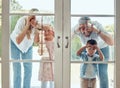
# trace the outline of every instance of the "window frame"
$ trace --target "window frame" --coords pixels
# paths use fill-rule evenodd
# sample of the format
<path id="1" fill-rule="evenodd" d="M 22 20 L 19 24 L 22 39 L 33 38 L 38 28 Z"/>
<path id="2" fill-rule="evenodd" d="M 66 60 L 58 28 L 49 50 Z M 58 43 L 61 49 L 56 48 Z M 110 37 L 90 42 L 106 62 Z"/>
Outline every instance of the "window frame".
<path id="1" fill-rule="evenodd" d="M 70 0 L 55 0 L 55 28 L 59 30 L 56 33 L 55 41 L 56 39 L 57 41 L 57 37 L 60 36 L 60 45 L 64 46 L 62 47 L 64 48 L 57 48 L 56 40 L 55 43 L 56 53 L 55 55 L 58 59 L 58 56 L 60 56 L 59 59 L 56 60 L 55 67 L 56 72 L 55 77 L 56 77 L 55 82 L 56 82 L 55 84 L 56 88 L 61 88 L 61 84 L 62 86 L 62 88 L 70 88 L 70 54 L 70 47 L 66 49 L 65 46 L 67 42 L 65 36 L 69 37 L 69 47 L 70 45 L 70 31 L 69 31 L 65 29 L 70 29 L 70 16 L 71 18 L 70 11 Z M 10 17 L 9 10 L 9 0 L 2 0 L 2 12 L 1 14 L 2 18 L 1 22 L 2 20 L 2 56 L 1 54 L 2 60 L 0 61 L 2 68 L 1 66 L 2 76 L 2 88 L 9 88 L 10 84 L 9 75 L 9 41 L 9 34 L 10 36 L 9 30 L 10 26 L 9 25 L 9 15 Z M 120 86 L 120 78 L 119 73 L 120 75 L 120 70 L 119 66 L 120 62 L 119 58 L 120 56 L 119 51 L 120 53 L 120 40 L 119 42 L 120 34 L 120 30 L 119 32 L 120 26 L 120 9 L 119 9 L 120 7 L 119 2 L 120 4 L 120 0 L 115 0 L 115 19 L 115 30 L 116 28 L 114 35 L 115 43 L 114 48 L 115 56 L 115 73 L 114 71 L 115 79 L 115 88 L 119 88 Z M 61 56 L 64 59 L 62 60 L 61 61 Z M 66 60 L 66 56 L 68 56 L 67 58 Z M 61 75 L 62 77 L 58 76 Z M 61 52 L 64 51 L 63 53 Z M 62 65 L 64 66 L 61 66 Z"/>
<path id="2" fill-rule="evenodd" d="M 2 71 L 1 69 L 2 76 L 1 74 L 2 78 L 2 84 L 1 82 L 2 88 L 10 88 L 10 63 L 13 62 L 40 62 L 40 60 L 19 60 L 21 61 L 10 60 L 9 55 L 10 48 L 9 44 L 10 32 L 10 21 L 9 17 L 12 15 L 29 15 L 29 13 L 10 13 L 10 0 L 2 0 L 2 14 L 1 12 L 2 18 L 2 52 L 1 59 L 2 57 L 1 64 L 2 66 L 1 67 Z M 44 16 L 48 15 L 49 16 L 54 15 L 55 19 L 54 17 L 55 23 L 55 29 L 58 29 L 56 30 L 55 30 L 56 36 L 59 36 L 61 37 L 59 43 L 62 44 L 62 7 L 61 9 L 62 5 L 62 1 L 60 0 L 54 0 L 55 8 L 54 7 L 55 13 L 53 14 L 48 14 L 40 13 L 42 14 L 37 13 L 34 15 L 40 15 Z M 62 58 L 61 60 L 62 56 L 62 47 L 58 48 L 56 44 L 55 45 L 55 57 L 57 57 L 54 62 L 55 62 L 54 69 L 55 69 L 54 73 L 55 72 L 54 76 L 55 80 L 54 79 L 55 84 L 54 84 L 56 88 L 61 88 L 62 82 Z M 54 37 L 56 38 L 58 37 Z"/>
<path id="3" fill-rule="evenodd" d="M 75 17 L 86 16 L 86 15 L 92 17 L 114 17 L 115 24 L 114 39 L 114 55 L 115 53 L 114 58 L 115 58 L 114 61 L 101 62 L 104 63 L 109 63 L 107 64 L 111 63 L 109 64 L 113 63 L 114 65 L 114 79 L 115 83 L 114 84 L 114 88 L 119 88 L 120 86 L 120 84 L 118 83 L 120 80 L 120 78 L 118 74 L 120 74 L 120 70 L 119 66 L 120 62 L 118 57 L 120 57 L 120 54 L 117 52 L 120 52 L 119 48 L 117 47 L 120 47 L 120 41 L 115 41 L 120 37 L 119 35 L 120 31 L 118 30 L 120 27 L 119 22 L 120 24 L 120 9 L 119 9 L 120 7 L 118 3 L 120 3 L 120 1 L 118 0 L 114 0 L 114 8 L 115 12 L 114 10 L 115 14 L 114 12 L 115 15 L 110 15 L 106 14 L 108 15 L 91 14 L 90 15 L 86 14 L 80 14 L 74 15 L 76 14 L 71 14 L 70 10 L 71 11 L 70 7 L 71 3 L 70 1 L 72 0 L 66 0 L 62 1 L 64 2 L 64 9 L 63 14 L 64 20 L 63 18 L 64 28 L 63 26 L 64 32 L 63 31 L 64 35 L 64 39 L 65 43 L 63 45 L 66 45 L 66 41 L 65 37 L 68 36 L 69 40 L 69 47 L 70 45 L 71 46 L 70 41 L 71 41 L 70 37 L 71 39 L 71 35 L 67 35 L 72 33 L 71 32 L 70 30 L 69 31 L 65 29 L 70 29 L 71 29 L 70 27 L 71 19 L 70 21 L 71 16 Z M 63 46 L 63 51 L 66 51 L 63 54 L 63 88 L 71 88 L 70 84 L 71 82 L 70 83 L 71 78 L 70 80 L 71 74 L 70 75 L 71 67 L 70 65 L 73 63 L 77 63 L 76 64 L 80 63 L 84 63 L 85 62 L 77 61 L 71 61 L 70 57 L 71 51 L 70 53 L 71 48 L 71 47 L 70 47 L 67 49 Z M 98 61 L 98 62 L 95 63 L 102 63 Z M 90 63 L 94 63 L 92 62 L 87 62 Z M 67 51 L 68 49 L 69 51 L 69 52 Z"/>

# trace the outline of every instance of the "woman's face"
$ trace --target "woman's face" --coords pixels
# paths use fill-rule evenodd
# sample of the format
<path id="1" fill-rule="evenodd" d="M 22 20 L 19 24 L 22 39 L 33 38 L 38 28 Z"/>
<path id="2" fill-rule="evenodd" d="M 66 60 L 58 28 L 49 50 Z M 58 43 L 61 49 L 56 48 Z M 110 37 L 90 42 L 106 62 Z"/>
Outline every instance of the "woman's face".
<path id="1" fill-rule="evenodd" d="M 34 27 L 35 27 L 37 23 L 36 18 L 34 15 L 32 15 L 30 21 L 31 26 Z"/>

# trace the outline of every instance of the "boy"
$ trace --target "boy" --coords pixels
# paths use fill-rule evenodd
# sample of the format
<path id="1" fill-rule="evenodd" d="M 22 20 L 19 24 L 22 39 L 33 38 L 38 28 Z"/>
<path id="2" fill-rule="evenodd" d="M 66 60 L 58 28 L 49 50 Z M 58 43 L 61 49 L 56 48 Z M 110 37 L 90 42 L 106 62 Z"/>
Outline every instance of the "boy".
<path id="1" fill-rule="evenodd" d="M 96 88 L 96 79 L 97 71 L 98 69 L 97 64 L 93 63 L 83 63 L 81 66 L 80 72 L 81 82 L 81 88 Z M 81 57 L 80 58 L 84 61 L 90 61 L 88 62 L 93 61 L 100 61 L 101 59 L 101 62 L 104 58 L 104 57 L 101 51 L 97 46 L 97 42 L 95 40 L 91 39 L 92 40 L 88 40 L 86 46 L 84 46 L 77 51 L 77 55 Z M 98 54 L 95 54 L 97 50 Z M 86 52 L 84 51 L 86 48 Z"/>

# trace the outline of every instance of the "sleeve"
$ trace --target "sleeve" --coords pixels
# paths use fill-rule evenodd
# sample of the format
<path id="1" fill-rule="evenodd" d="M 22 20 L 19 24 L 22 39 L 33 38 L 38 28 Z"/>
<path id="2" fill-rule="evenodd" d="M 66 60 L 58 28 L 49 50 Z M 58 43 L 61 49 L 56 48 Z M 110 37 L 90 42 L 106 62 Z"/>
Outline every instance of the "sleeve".
<path id="1" fill-rule="evenodd" d="M 103 24 L 98 23 L 100 22 L 94 21 L 90 23 L 94 24 L 92 25 L 94 26 L 99 30 L 100 30 L 105 33 L 107 33 L 102 25 Z"/>
<path id="2" fill-rule="evenodd" d="M 98 56 L 100 55 L 96 55 L 96 61 L 101 61 L 100 57 Z"/>
<path id="3" fill-rule="evenodd" d="M 25 25 L 25 19 L 21 19 L 21 17 L 17 22 L 16 24 L 13 32 L 14 32 L 14 36 L 16 36 L 16 38 L 19 34 L 19 32 L 20 34 L 23 29 Z"/>
<path id="4" fill-rule="evenodd" d="M 87 53 L 83 52 L 79 55 L 81 57 L 79 58 L 83 60 L 86 54 Z"/>
<path id="5" fill-rule="evenodd" d="M 72 28 L 72 32 L 75 32 L 73 33 L 79 35 L 80 33 L 80 31 L 78 31 L 79 25 L 77 24 L 78 25 L 74 25 L 76 26 Z"/>

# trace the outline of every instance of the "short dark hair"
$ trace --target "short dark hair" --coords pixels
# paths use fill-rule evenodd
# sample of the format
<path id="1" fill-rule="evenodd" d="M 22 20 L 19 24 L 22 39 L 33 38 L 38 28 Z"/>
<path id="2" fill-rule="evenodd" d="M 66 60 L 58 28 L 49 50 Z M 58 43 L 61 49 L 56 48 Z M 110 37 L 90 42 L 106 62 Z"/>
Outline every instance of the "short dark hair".
<path id="1" fill-rule="evenodd" d="M 96 40 L 92 39 L 91 39 L 87 41 L 87 44 L 96 45 L 97 45 L 97 44 Z"/>

